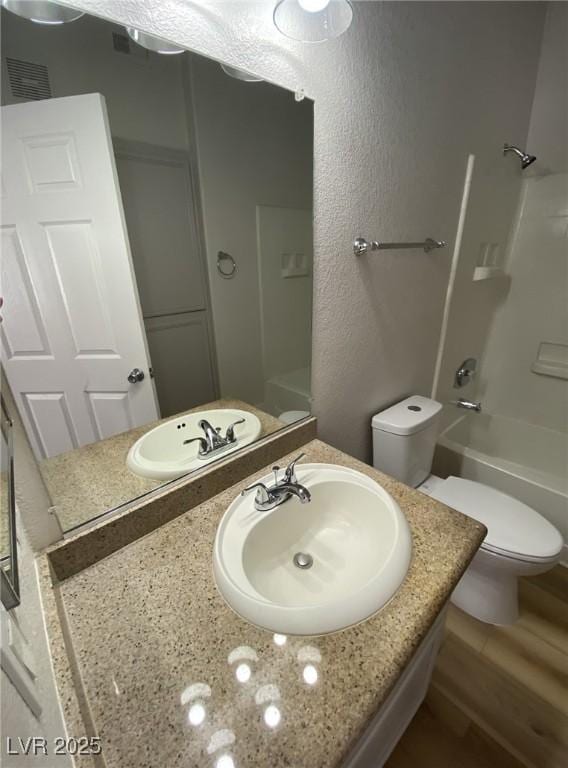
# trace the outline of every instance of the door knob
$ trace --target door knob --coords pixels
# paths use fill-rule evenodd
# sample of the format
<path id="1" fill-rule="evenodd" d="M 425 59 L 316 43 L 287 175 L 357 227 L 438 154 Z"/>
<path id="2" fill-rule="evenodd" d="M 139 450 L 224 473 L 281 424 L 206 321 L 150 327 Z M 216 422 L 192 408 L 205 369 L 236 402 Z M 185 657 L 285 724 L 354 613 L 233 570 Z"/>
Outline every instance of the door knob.
<path id="1" fill-rule="evenodd" d="M 133 384 L 142 381 L 145 377 L 144 372 L 138 368 L 135 368 L 129 373 L 127 378 L 129 382 Z"/>

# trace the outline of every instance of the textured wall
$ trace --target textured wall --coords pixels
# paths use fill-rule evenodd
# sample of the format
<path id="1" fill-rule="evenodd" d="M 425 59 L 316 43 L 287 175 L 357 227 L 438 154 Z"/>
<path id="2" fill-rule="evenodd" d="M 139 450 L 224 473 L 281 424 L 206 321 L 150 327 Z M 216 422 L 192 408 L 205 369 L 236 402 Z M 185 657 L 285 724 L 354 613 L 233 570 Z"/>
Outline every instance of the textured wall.
<path id="1" fill-rule="evenodd" d="M 272 25 L 272 2 L 188 2 L 184 0 L 74 0 L 73 5 L 153 32 L 209 56 L 249 70 L 285 87 L 302 88 L 315 100 L 315 261 L 313 389 L 322 438 L 358 457 L 370 458 L 369 416 L 383 406 L 411 392 L 429 394 L 437 348 L 451 249 L 425 256 L 421 251 L 387 253 L 357 260 L 350 253 L 354 235 L 392 239 L 443 237 L 453 244 L 466 158 L 470 152 L 500 161 L 503 141 L 525 143 L 545 7 L 542 3 L 355 2 L 354 24 L 338 41 L 312 46 L 292 42 L 281 36 Z"/>

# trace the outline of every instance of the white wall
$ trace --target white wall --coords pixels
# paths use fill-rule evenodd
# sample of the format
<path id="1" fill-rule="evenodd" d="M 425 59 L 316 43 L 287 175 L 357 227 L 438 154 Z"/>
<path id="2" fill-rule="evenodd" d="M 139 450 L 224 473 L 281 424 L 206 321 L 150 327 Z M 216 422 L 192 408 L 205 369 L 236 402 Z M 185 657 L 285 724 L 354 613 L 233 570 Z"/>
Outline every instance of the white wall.
<path id="1" fill-rule="evenodd" d="M 2 10 L 2 55 L 48 66 L 53 98 L 85 93 L 98 92 L 105 96 L 113 136 L 179 149 L 187 149 L 187 132 L 182 74 L 182 61 L 185 57 L 148 55 L 140 48 L 141 55 L 126 55 L 113 50 L 112 31 L 124 33 L 125 29 L 94 18 L 84 17 L 74 23 L 51 27 L 35 24 Z M 7 68 L 2 64 L 2 103 L 18 103 L 23 100 L 12 97 L 7 78 Z"/>
<path id="2" fill-rule="evenodd" d="M 257 245 L 256 205 L 312 209 L 313 120 L 313 104 L 307 99 L 297 104 L 292 93 L 265 83 L 247 83 L 228 77 L 216 63 L 199 57 L 191 57 L 192 86 L 202 204 L 221 394 L 259 404 L 264 397 Z M 223 279 L 217 272 L 216 260 L 219 249 L 235 257 L 239 269 L 232 280 Z M 282 334 L 287 332 L 283 321 Z M 304 331 L 309 335 L 309 325 Z"/>
<path id="3" fill-rule="evenodd" d="M 552 2 L 548 7 L 536 88 L 529 129 L 528 151 L 537 155 L 537 161 L 527 169 L 533 173 L 523 181 L 523 191 L 506 267 L 510 280 L 510 290 L 506 301 L 496 314 L 483 358 L 482 383 L 487 410 L 551 429 L 568 431 L 568 380 L 539 375 L 530 370 L 541 342 L 564 345 L 568 353 L 568 3 Z"/>
<path id="4" fill-rule="evenodd" d="M 527 146 L 539 159 L 530 168 L 531 173 L 540 174 L 568 171 L 568 3 L 555 1 L 548 3 L 535 95 L 530 122 Z"/>
<path id="5" fill-rule="evenodd" d="M 536 359 L 541 342 L 563 346 L 564 353 L 568 353 L 568 173 L 528 178 L 525 183 L 515 233 L 507 266 L 510 277 L 510 290 L 506 301 L 496 314 L 483 358 L 481 383 L 484 402 L 489 412 L 507 416 L 550 429 L 568 432 L 568 380 L 539 374 L 532 371 L 531 366 Z"/>
<path id="6" fill-rule="evenodd" d="M 486 373 L 484 357 L 488 340 L 493 332 L 496 314 L 507 303 L 511 285 L 510 277 L 502 276 L 495 279 L 473 281 L 475 267 L 482 259 L 482 255 L 488 247 L 495 249 L 499 266 L 504 268 L 510 238 L 522 183 L 520 165 L 517 159 L 496 152 L 492 158 L 481 153 L 474 158 L 470 189 L 465 210 L 461 244 L 454 256 L 456 268 L 449 308 L 448 327 L 442 354 L 438 386 L 434 396 L 445 405 L 443 427 L 463 414 L 451 402 L 459 397 L 482 399 L 485 407 Z M 468 357 L 478 359 L 478 376 L 464 389 L 454 389 L 454 376 L 459 365 Z"/>
<path id="7" fill-rule="evenodd" d="M 370 414 L 407 393 L 430 393 L 453 238 L 455 233 L 465 163 L 468 152 L 498 160 L 504 140 L 525 144 L 545 7 L 542 3 L 476 2 L 356 2 L 353 25 L 343 37 L 324 45 L 307 45 L 287 40 L 273 27 L 271 2 L 185 2 L 181 0 L 73 0 L 75 5 L 140 27 L 293 89 L 301 86 L 315 101 L 315 280 L 313 390 L 321 437 L 357 456 L 370 458 Z M 421 251 L 387 253 L 356 260 L 351 254 L 351 240 L 358 234 L 389 239 L 446 237 L 451 247 L 426 257 Z"/>

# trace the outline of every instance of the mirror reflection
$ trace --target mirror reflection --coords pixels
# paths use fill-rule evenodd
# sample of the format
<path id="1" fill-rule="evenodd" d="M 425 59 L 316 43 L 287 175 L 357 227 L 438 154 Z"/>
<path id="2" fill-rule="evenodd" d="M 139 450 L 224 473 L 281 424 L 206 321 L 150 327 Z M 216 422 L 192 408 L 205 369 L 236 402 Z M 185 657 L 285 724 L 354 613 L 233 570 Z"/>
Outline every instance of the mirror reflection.
<path id="1" fill-rule="evenodd" d="M 85 15 L 71 24 L 38 24 L 2 9 L 2 127 L 3 131 L 2 286 L 3 296 L 2 363 L 63 529 L 72 529 L 175 478 L 195 472 L 310 413 L 312 282 L 312 181 L 313 103 L 257 78 L 186 51 L 152 48 L 145 36 Z"/>

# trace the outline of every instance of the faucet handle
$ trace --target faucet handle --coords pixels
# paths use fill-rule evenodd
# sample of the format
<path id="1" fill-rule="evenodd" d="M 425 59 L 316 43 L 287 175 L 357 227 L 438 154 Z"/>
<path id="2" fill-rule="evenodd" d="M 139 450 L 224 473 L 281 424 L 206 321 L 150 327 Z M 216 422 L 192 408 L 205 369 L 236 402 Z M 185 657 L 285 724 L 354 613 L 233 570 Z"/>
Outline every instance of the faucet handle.
<path id="1" fill-rule="evenodd" d="M 204 438 L 200 437 L 193 438 L 187 439 L 183 441 L 183 445 L 187 445 L 194 442 L 199 442 L 199 448 L 198 455 L 203 456 L 207 454 L 207 442 Z"/>
<path id="2" fill-rule="evenodd" d="M 296 479 L 295 469 L 296 463 L 305 457 L 305 453 L 301 453 L 294 459 L 290 462 L 286 468 L 285 473 L 285 482 L 290 483 L 297 483 L 297 477 Z"/>
<path id="3" fill-rule="evenodd" d="M 456 371 L 454 379 L 454 388 L 461 388 L 467 385 L 476 375 L 477 361 L 475 358 L 468 358 L 462 362 L 462 363 Z"/>
<path id="4" fill-rule="evenodd" d="M 258 504 L 267 504 L 270 500 L 269 491 L 263 482 L 258 482 L 244 489 L 241 493 L 242 496 L 246 496 L 247 494 L 251 492 L 255 489 L 257 489 L 255 500 Z"/>
<path id="5" fill-rule="evenodd" d="M 245 418 L 242 418 L 229 425 L 227 429 L 225 438 L 227 441 L 232 443 L 236 440 L 234 432 L 235 427 L 240 424 L 245 423 Z"/>

